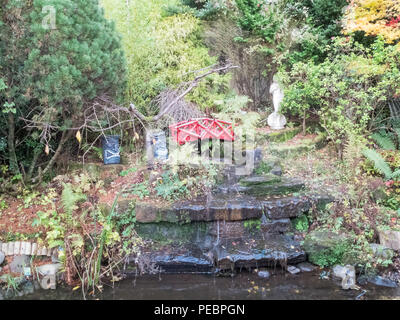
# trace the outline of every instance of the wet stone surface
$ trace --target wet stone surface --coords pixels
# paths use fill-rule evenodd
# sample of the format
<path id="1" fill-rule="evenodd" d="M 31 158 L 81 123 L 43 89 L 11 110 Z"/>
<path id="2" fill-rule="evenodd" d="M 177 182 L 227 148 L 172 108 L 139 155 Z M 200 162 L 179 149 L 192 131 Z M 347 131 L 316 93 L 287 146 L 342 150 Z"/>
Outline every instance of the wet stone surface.
<path id="1" fill-rule="evenodd" d="M 304 196 L 260 197 L 255 197 L 247 195 L 235 194 L 221 194 L 214 195 L 209 198 L 201 197 L 195 200 L 178 202 L 168 208 L 162 208 L 138 202 L 136 205 L 136 218 L 138 223 L 169 222 L 173 223 L 182 222 L 186 223 L 195 222 L 234 221 L 238 221 L 261 218 L 262 214 L 266 212 L 268 219 L 281 219 L 294 218 L 299 216 L 310 209 L 314 200 L 318 205 L 330 202 L 331 200 L 318 195 L 313 199 Z"/>
<path id="2" fill-rule="evenodd" d="M 223 240 L 211 250 L 211 255 L 215 265 L 220 269 L 225 270 L 229 270 L 245 268 L 249 269 L 253 268 L 268 267 L 279 265 L 284 266 L 288 264 L 296 264 L 306 260 L 305 252 L 301 250 L 300 246 L 289 237 L 283 236 L 269 236 L 265 238 L 261 236 L 248 238 L 230 239 Z"/>

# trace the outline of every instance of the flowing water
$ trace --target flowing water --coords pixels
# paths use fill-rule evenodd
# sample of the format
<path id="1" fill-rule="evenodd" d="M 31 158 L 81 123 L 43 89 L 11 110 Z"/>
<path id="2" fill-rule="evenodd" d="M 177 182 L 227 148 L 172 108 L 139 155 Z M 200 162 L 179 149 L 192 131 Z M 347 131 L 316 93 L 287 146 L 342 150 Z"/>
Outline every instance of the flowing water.
<path id="1" fill-rule="evenodd" d="M 364 286 L 359 290 L 342 290 L 339 283 L 331 280 L 320 280 L 318 273 L 313 273 L 297 275 L 282 274 L 278 272 L 269 279 L 262 279 L 255 274 L 243 273 L 233 277 L 217 277 L 209 275 L 196 275 L 188 274 L 148 276 L 127 279 L 115 284 L 114 288 L 105 286 L 104 292 L 94 298 L 104 300 L 186 300 L 233 300 L 238 299 L 247 300 L 251 299 L 266 300 L 299 300 L 303 299 L 316 300 L 354 300 L 361 295 L 361 299 L 369 300 L 378 299 L 400 299 L 400 288 L 391 288 L 379 287 L 372 285 Z M 31 294 L 16 298 L 25 300 L 29 299 L 54 300 L 52 299 L 69 300 L 83 299 L 80 290 L 73 291 L 69 288 L 60 287 L 55 290 L 38 290 Z"/>

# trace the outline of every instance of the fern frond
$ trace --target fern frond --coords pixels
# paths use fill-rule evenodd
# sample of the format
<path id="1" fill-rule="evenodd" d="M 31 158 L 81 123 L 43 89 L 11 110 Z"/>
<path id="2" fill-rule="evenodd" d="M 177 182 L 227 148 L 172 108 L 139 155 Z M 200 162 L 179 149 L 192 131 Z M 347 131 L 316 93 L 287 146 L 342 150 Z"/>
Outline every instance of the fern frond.
<path id="1" fill-rule="evenodd" d="M 76 204 L 80 201 L 86 200 L 86 196 L 83 194 L 78 192 L 74 192 L 70 183 L 67 184 L 63 183 L 63 189 L 61 197 L 62 203 L 64 209 L 68 214 L 72 214 L 73 211 L 77 209 L 77 208 Z"/>
<path id="2" fill-rule="evenodd" d="M 391 179 L 400 179 L 400 169 L 397 169 L 397 170 L 393 172 L 391 177 L 393 178 Z"/>
<path id="3" fill-rule="evenodd" d="M 384 175 L 386 179 L 390 179 L 393 173 L 389 165 L 388 164 L 379 153 L 372 149 L 367 148 L 363 151 L 363 155 L 368 159 L 373 162 L 375 167 L 380 173 Z"/>
<path id="4" fill-rule="evenodd" d="M 396 150 L 396 147 L 394 142 L 390 136 L 386 133 L 382 134 L 380 133 L 375 133 L 371 135 L 371 137 L 379 146 L 381 148 L 385 150 Z"/>

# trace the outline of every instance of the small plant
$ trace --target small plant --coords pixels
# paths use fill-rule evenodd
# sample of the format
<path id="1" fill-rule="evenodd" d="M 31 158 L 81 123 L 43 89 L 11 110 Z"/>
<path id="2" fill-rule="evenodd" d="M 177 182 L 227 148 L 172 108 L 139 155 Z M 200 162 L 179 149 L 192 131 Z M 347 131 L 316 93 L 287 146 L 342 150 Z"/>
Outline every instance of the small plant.
<path id="1" fill-rule="evenodd" d="M 121 177 L 124 177 L 130 174 L 131 173 L 133 173 L 137 171 L 137 168 L 135 167 L 131 167 L 133 168 L 130 168 L 126 170 L 121 171 L 120 174 Z"/>
<path id="2" fill-rule="evenodd" d="M 19 287 L 23 279 L 22 277 L 14 277 L 9 274 L 4 274 L 1 278 L 0 276 L 0 280 L 5 283 L 5 286 L 7 291 L 11 290 L 15 292 L 18 292 Z"/>
<path id="3" fill-rule="evenodd" d="M 246 220 L 244 223 L 244 227 L 252 233 L 253 232 L 257 231 L 261 229 L 261 220 L 259 219 L 255 220 Z"/>
<path id="4" fill-rule="evenodd" d="M 150 193 L 148 182 L 143 182 L 135 185 L 130 189 L 131 193 L 137 196 L 141 199 L 145 198 L 143 197 L 147 197 L 151 194 Z"/>
<path id="5" fill-rule="evenodd" d="M 348 252 L 350 247 L 348 243 L 346 242 L 341 242 L 337 244 L 332 248 L 322 250 L 317 253 L 310 255 L 309 260 L 313 263 L 321 267 L 327 267 L 342 263 L 343 261 L 344 255 Z"/>
<path id="6" fill-rule="evenodd" d="M 395 165 L 395 169 L 393 170 L 388 162 L 383 158 L 381 154 L 374 150 L 369 148 L 366 148 L 363 153 L 366 158 L 373 163 L 375 168 L 379 173 L 384 175 L 386 180 L 396 179 L 400 179 L 400 169 L 398 169 L 398 164 Z M 382 149 L 387 150 L 397 150 L 395 146 L 400 144 L 400 128 L 394 128 L 395 135 L 387 133 L 387 132 L 382 130 L 378 133 L 374 133 L 371 137 Z"/>
<path id="7" fill-rule="evenodd" d="M 163 174 L 161 178 L 158 182 L 155 188 L 157 195 L 167 200 L 174 200 L 178 199 L 183 196 L 188 194 L 188 190 L 185 181 L 180 180 L 178 175 L 175 175 L 168 171 Z"/>
<path id="8" fill-rule="evenodd" d="M 304 232 L 308 231 L 309 227 L 309 223 L 308 219 L 306 215 L 302 215 L 302 216 L 296 218 L 292 220 L 293 227 L 298 231 L 300 232 Z"/>

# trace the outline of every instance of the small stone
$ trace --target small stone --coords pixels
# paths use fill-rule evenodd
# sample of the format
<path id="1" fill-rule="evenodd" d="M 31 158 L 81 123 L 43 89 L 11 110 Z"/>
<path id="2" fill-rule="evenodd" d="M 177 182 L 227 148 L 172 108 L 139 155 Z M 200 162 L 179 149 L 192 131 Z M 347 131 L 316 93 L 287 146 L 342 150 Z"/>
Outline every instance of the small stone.
<path id="1" fill-rule="evenodd" d="M 19 255 L 21 256 L 15 256 L 13 260 L 10 264 L 10 271 L 14 273 L 23 273 L 23 269 L 24 267 L 28 267 L 30 264 L 30 260 L 28 256 L 24 255 Z"/>
<path id="2" fill-rule="evenodd" d="M 40 284 L 42 288 L 42 289 L 46 290 L 50 289 L 55 290 L 56 288 L 56 279 L 55 275 L 47 275 L 41 280 Z"/>
<path id="3" fill-rule="evenodd" d="M 15 243 L 13 242 L 9 242 L 8 244 L 7 251 L 6 255 L 14 255 L 14 249 Z"/>
<path id="4" fill-rule="evenodd" d="M 301 272 L 302 271 L 298 268 L 294 266 L 288 266 L 287 271 L 292 274 L 297 274 Z"/>
<path id="5" fill-rule="evenodd" d="M 339 265 L 337 265 L 331 270 L 333 271 L 333 275 L 334 277 L 342 279 L 341 285 L 344 290 L 352 289 L 356 289 L 357 288 L 356 283 L 356 278 L 355 267 L 350 265 L 343 266 Z"/>
<path id="6" fill-rule="evenodd" d="M 385 247 L 390 248 L 394 250 L 400 250 L 400 231 L 388 230 L 384 230 L 379 232 L 379 236 L 380 244 L 381 244 Z"/>
<path id="7" fill-rule="evenodd" d="M 315 268 L 312 264 L 305 262 L 301 263 L 296 266 L 303 272 L 310 272 L 315 270 Z"/>
<path id="8" fill-rule="evenodd" d="M 267 279 L 270 278 L 270 273 L 267 271 L 259 271 L 258 274 L 259 277 Z"/>
<path id="9" fill-rule="evenodd" d="M 392 288 L 396 288 L 397 286 L 398 285 L 394 282 L 386 278 L 384 278 L 380 276 L 376 276 L 369 279 L 368 280 L 369 282 L 374 284 L 378 286 L 382 286 Z"/>
<path id="10" fill-rule="evenodd" d="M 57 264 L 48 264 L 37 267 L 36 270 L 42 275 L 54 275 L 58 272 L 61 267 L 61 264 L 59 263 L 55 263 Z"/>
<path id="11" fill-rule="evenodd" d="M 353 289 L 357 289 L 356 282 L 355 274 L 354 276 L 351 274 L 346 274 L 346 275 L 343 279 L 341 285 L 342 285 L 342 289 L 346 290 Z"/>
<path id="12" fill-rule="evenodd" d="M 19 255 L 20 253 L 21 246 L 21 242 L 19 241 L 15 242 L 14 243 L 14 255 Z"/>
<path id="13" fill-rule="evenodd" d="M 346 267 L 339 265 L 335 265 L 332 270 L 334 276 L 338 278 L 343 279 L 345 276 L 347 272 L 347 271 Z"/>
<path id="14" fill-rule="evenodd" d="M 280 166 L 276 166 L 272 168 L 270 172 L 272 174 L 278 176 L 282 176 L 283 174 L 282 168 Z"/>
<path id="15" fill-rule="evenodd" d="M 1 251 L 6 255 L 9 255 L 7 254 L 8 248 L 8 243 L 2 243 L 0 250 Z"/>
<path id="16" fill-rule="evenodd" d="M 20 254 L 27 254 L 25 253 L 26 247 L 26 242 L 21 242 L 20 247 Z"/>
<path id="17" fill-rule="evenodd" d="M 31 255 L 37 255 L 37 251 L 38 247 L 37 243 L 33 243 L 32 246 L 31 251 Z"/>
<path id="18" fill-rule="evenodd" d="M 4 262 L 5 258 L 5 254 L 4 253 L 0 251 L 0 265 Z"/>
<path id="19" fill-rule="evenodd" d="M 25 245 L 25 249 L 24 254 L 27 255 L 31 255 L 32 248 L 32 244 L 30 242 L 26 242 Z"/>

